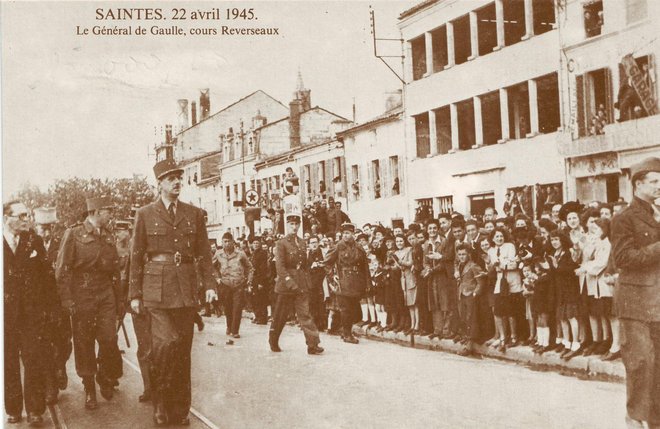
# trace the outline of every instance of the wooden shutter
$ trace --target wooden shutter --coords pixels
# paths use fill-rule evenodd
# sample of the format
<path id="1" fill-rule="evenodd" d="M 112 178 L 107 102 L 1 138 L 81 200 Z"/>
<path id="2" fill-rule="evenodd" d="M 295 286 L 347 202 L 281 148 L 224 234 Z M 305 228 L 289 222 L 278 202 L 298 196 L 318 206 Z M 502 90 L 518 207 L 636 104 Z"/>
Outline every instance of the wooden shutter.
<path id="1" fill-rule="evenodd" d="M 314 163 L 310 164 L 310 173 L 311 177 L 310 180 L 312 192 L 312 197 L 318 194 L 318 188 L 319 190 L 318 181 L 318 163 Z"/>
<path id="2" fill-rule="evenodd" d="M 609 67 L 604 69 L 605 73 L 606 104 L 605 106 L 606 110 L 606 118 L 608 125 L 614 122 L 613 98 L 612 77 L 612 73 Z"/>
<path id="3" fill-rule="evenodd" d="M 391 196 L 391 184 L 390 179 L 391 175 L 389 173 L 390 166 L 389 163 L 389 158 L 386 157 L 380 160 L 381 192 L 381 197 L 384 198 Z"/>
<path id="4" fill-rule="evenodd" d="M 334 196 L 334 185 L 332 180 L 333 178 L 333 170 L 334 172 L 333 165 L 334 159 L 331 158 L 325 161 L 326 171 L 325 177 L 326 191 L 326 196 Z"/>
<path id="5" fill-rule="evenodd" d="M 585 120 L 585 100 L 584 96 L 585 91 L 584 82 L 584 75 L 576 75 L 576 83 L 577 111 L 577 116 L 578 136 L 582 137 L 587 135 L 586 130 L 587 130 Z"/>

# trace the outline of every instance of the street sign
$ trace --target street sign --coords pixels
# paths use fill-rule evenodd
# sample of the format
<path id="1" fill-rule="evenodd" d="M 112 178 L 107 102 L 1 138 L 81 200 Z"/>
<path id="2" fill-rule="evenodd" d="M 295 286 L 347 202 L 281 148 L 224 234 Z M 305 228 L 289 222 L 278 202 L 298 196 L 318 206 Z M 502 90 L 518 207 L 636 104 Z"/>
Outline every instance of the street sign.
<path id="1" fill-rule="evenodd" d="M 251 189 L 246 192 L 245 197 L 246 204 L 249 206 L 257 206 L 259 203 L 259 196 L 258 194 L 255 190 Z"/>

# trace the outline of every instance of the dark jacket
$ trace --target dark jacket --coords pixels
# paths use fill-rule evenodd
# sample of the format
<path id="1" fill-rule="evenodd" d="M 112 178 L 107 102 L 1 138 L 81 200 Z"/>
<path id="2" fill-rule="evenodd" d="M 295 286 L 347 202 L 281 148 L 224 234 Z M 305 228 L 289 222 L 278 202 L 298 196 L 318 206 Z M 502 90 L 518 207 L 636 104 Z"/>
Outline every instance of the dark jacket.
<path id="1" fill-rule="evenodd" d="M 614 297 L 619 317 L 650 322 L 660 322 L 660 254 L 660 223 L 655 220 L 653 214 L 653 208 L 647 203 L 635 197 L 629 206 L 612 219 L 612 251 L 616 267 L 620 270 L 619 280 L 614 293 Z"/>
<path id="2" fill-rule="evenodd" d="M 334 249 L 327 254 L 324 263 L 327 272 L 332 271 L 333 266 L 336 265 L 339 282 L 339 287 L 336 294 L 341 296 L 354 297 L 362 297 L 370 278 L 369 266 L 367 257 L 363 249 L 357 242 L 341 240 Z"/>
<path id="3" fill-rule="evenodd" d="M 290 234 L 277 241 L 275 249 L 275 260 L 277 275 L 275 288 L 275 292 L 281 294 L 293 294 L 307 292 L 310 287 L 310 282 L 309 273 L 307 269 L 308 264 L 306 252 L 306 246 L 303 240 L 294 234 Z"/>
<path id="4" fill-rule="evenodd" d="M 322 290 L 322 286 L 323 280 L 326 274 L 325 270 L 321 265 L 324 259 L 322 251 L 319 247 L 313 251 L 309 251 L 308 258 L 308 263 L 307 268 L 309 269 L 312 288 L 318 290 Z M 317 262 L 317 267 L 312 268 L 313 262 Z"/>
<path id="5" fill-rule="evenodd" d="M 255 286 L 259 285 L 266 286 L 269 284 L 270 275 L 270 271 L 269 256 L 267 252 L 260 248 L 252 252 L 251 259 L 251 263 L 254 271 L 253 280 L 253 285 Z"/>
<path id="6" fill-rule="evenodd" d="M 202 210 L 186 203 L 178 201 L 175 219 L 172 221 L 160 197 L 158 200 L 139 209 L 136 213 L 134 234 L 131 244 L 131 251 L 129 285 L 129 299 L 142 299 L 146 307 L 155 308 L 170 308 L 193 307 L 197 305 L 197 283 L 194 260 L 196 261 L 202 284 L 206 290 L 216 290 L 211 262 L 212 258 L 203 214 Z M 150 261 L 153 255 L 169 255 L 173 257 L 177 252 L 181 258 L 181 263 Z"/>

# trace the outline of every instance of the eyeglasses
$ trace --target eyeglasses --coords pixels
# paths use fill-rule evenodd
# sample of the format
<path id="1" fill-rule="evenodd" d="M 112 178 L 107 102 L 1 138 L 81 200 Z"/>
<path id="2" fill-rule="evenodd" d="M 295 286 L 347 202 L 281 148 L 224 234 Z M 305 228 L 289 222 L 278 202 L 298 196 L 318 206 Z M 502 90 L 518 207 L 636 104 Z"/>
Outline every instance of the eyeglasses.
<path id="1" fill-rule="evenodd" d="M 27 213 L 21 213 L 17 215 L 9 215 L 9 217 L 13 217 L 18 219 L 22 221 L 28 220 L 29 218 L 29 214 Z"/>

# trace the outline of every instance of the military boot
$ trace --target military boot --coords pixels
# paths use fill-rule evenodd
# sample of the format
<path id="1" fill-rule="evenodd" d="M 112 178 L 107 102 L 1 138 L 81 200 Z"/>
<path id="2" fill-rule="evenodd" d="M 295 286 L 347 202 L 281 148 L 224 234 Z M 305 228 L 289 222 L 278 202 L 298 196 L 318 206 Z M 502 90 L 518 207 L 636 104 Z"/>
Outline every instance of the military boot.
<path id="1" fill-rule="evenodd" d="M 113 380 L 97 375 L 96 378 L 98 385 L 99 383 L 100 392 L 103 398 L 107 400 L 111 400 L 113 396 L 114 392 L 114 388 L 116 380 Z"/>
<path id="2" fill-rule="evenodd" d="M 269 344 L 272 352 L 281 352 L 281 350 L 278 344 L 280 333 L 273 329 L 272 328 L 269 332 Z"/>
<path id="3" fill-rule="evenodd" d="M 85 393 L 85 408 L 89 410 L 95 410 L 98 406 L 96 395 L 96 386 L 93 375 L 89 377 L 84 377 L 83 382 Z"/>

